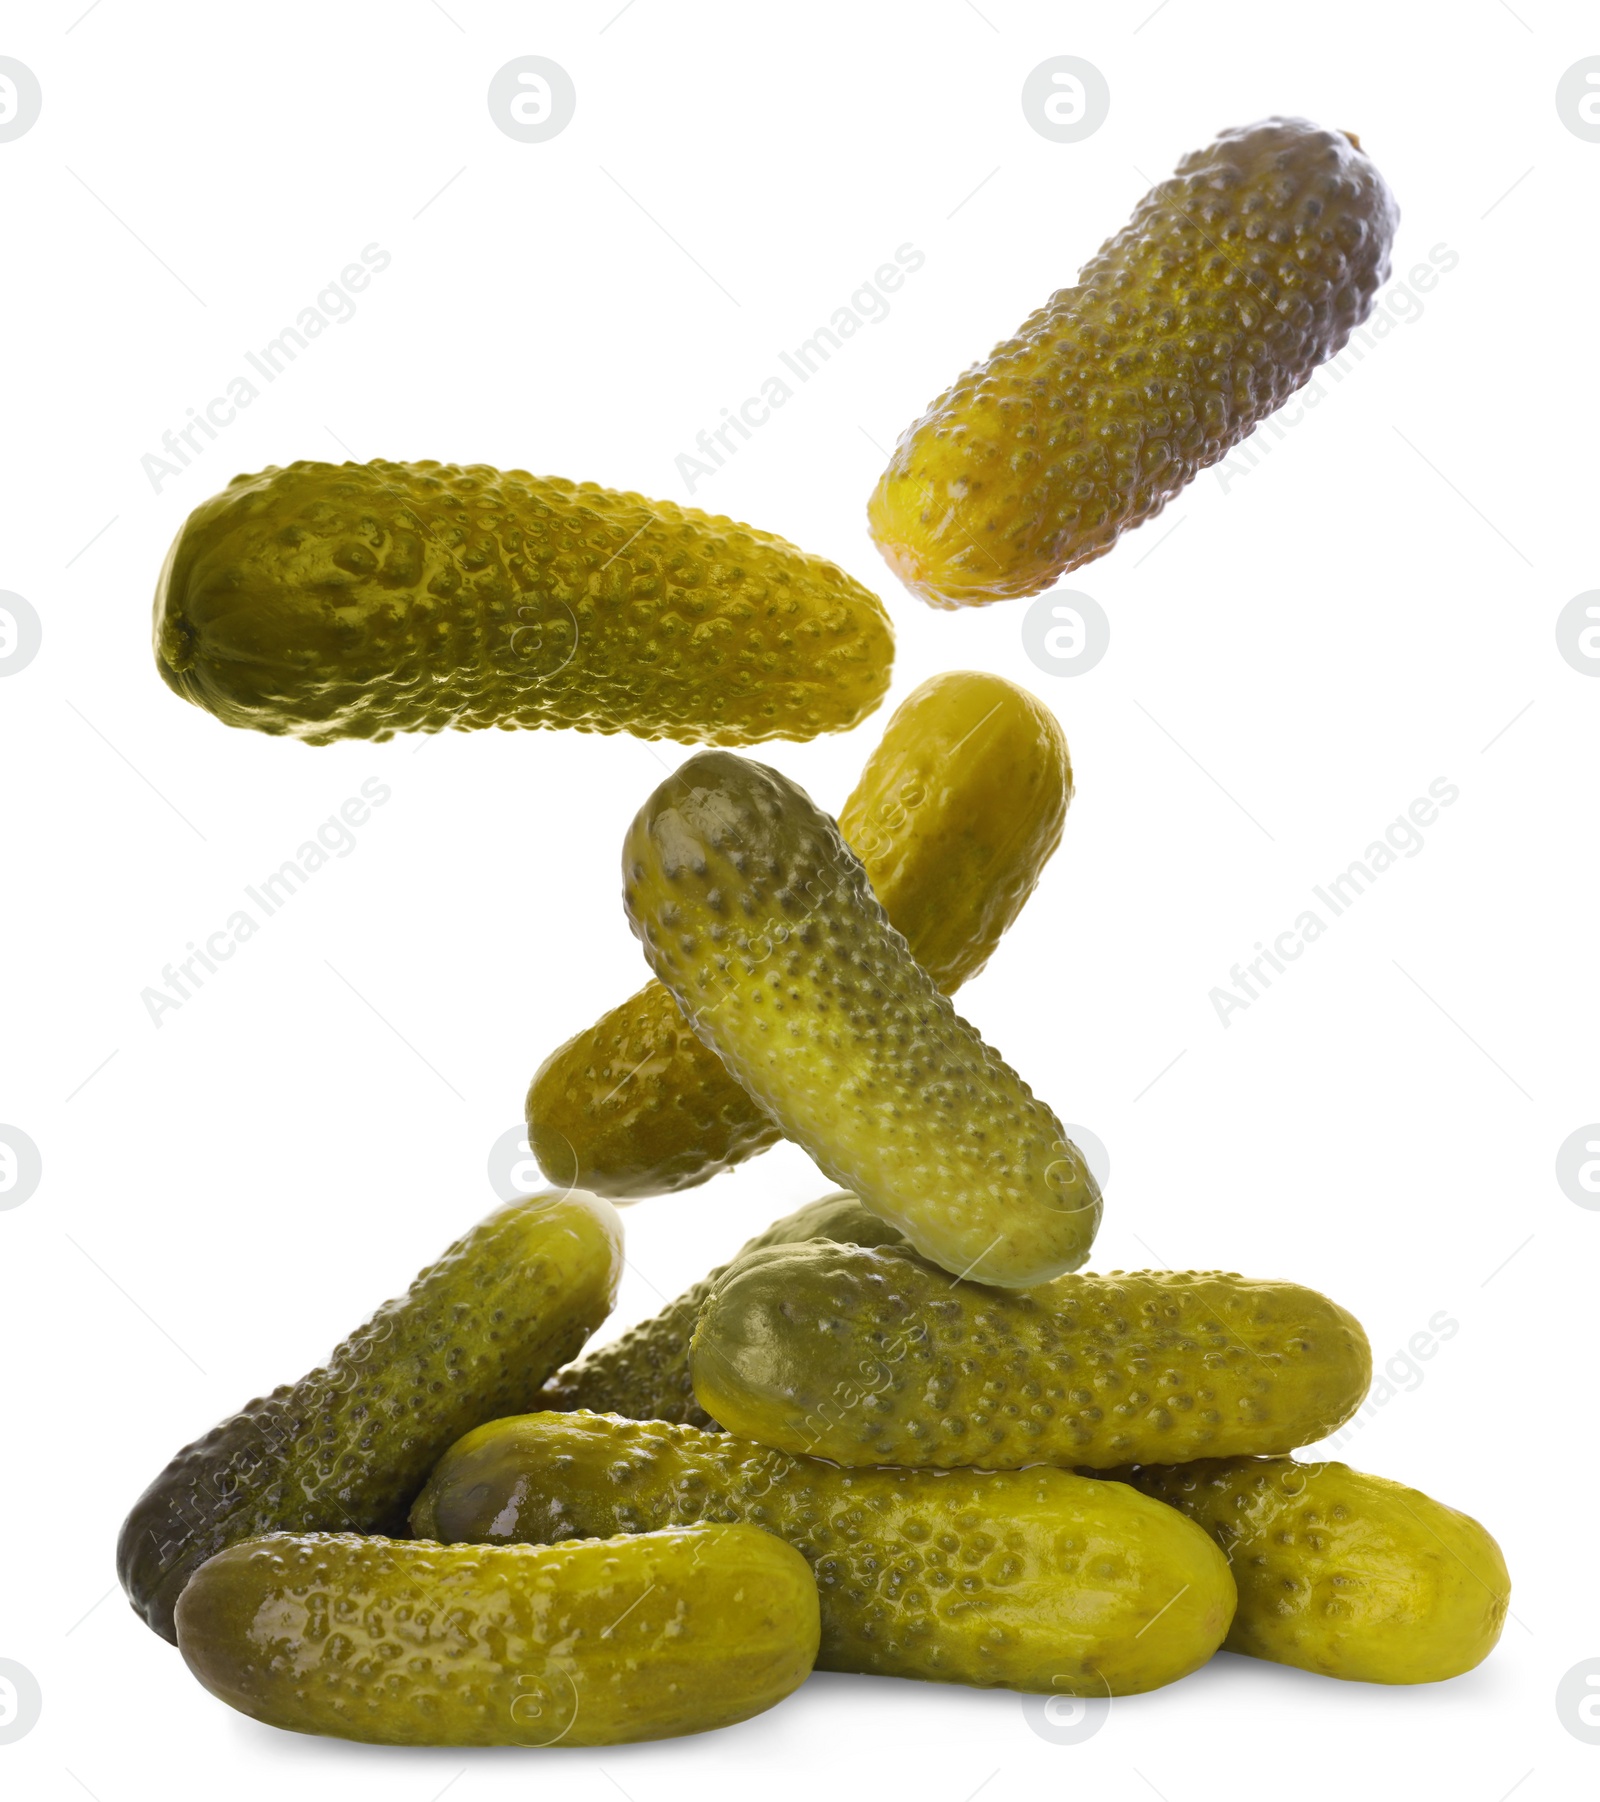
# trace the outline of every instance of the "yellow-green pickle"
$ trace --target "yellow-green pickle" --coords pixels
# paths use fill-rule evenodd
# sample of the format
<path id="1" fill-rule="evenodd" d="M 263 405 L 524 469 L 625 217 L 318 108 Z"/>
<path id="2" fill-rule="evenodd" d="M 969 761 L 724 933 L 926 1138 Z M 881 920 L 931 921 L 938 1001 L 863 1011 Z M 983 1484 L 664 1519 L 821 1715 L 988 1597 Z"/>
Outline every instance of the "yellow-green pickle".
<path id="1" fill-rule="evenodd" d="M 549 1379 L 539 1399 L 543 1409 L 568 1411 L 582 1409 L 640 1419 L 661 1419 L 707 1428 L 715 1424 L 695 1399 L 689 1364 L 690 1339 L 702 1307 L 716 1281 L 729 1266 L 721 1266 L 696 1283 L 658 1313 Z M 741 1248 L 738 1258 L 771 1245 L 822 1239 L 858 1245 L 903 1243 L 892 1227 L 861 1206 L 853 1196 L 842 1192 L 822 1198 L 780 1219 Z"/>
<path id="2" fill-rule="evenodd" d="M 601 1746 L 684 1735 L 739 1722 L 785 1698 L 810 1674 L 819 1639 L 818 1591 L 803 1558 L 778 1539 L 752 1527 L 711 1525 L 628 1537 L 541 1546 L 452 1546 L 349 1535 L 275 1535 L 239 1543 L 206 1562 L 184 1590 L 177 1609 L 178 1644 L 191 1671 L 207 1689 L 234 1708 L 278 1728 L 382 1744 L 418 1746 Z"/>
<path id="3" fill-rule="evenodd" d="M 374 461 L 367 464 L 301 462 L 240 477 L 190 515 L 171 548 L 156 594 L 154 638 L 158 670 L 170 688 L 226 723 L 321 744 L 344 738 L 386 740 L 397 732 L 553 726 L 734 745 L 848 729 L 871 712 L 888 690 L 893 632 L 879 599 L 832 564 L 747 525 L 632 494 L 484 466 Z"/>
<path id="4" fill-rule="evenodd" d="M 957 1281 L 904 1247 L 812 1242 L 749 1251 L 716 1277 L 698 1317 L 690 1354 L 693 1387 L 700 1407 L 730 1431 L 786 1451 L 822 1456 L 846 1465 L 1014 1468 L 1041 1460 L 1086 1468 L 1289 1450 L 1322 1438 L 1355 1413 L 1371 1384 L 1371 1347 L 1355 1318 L 1315 1290 L 1218 1272 L 1134 1272 L 1069 1276 L 1020 1294 Z"/>
<path id="5" fill-rule="evenodd" d="M 202 1563 L 235 1542 L 274 1532 L 398 1532 L 407 1509 L 439 1454 L 470 1425 L 511 1409 L 534 1405 L 545 1378 L 570 1359 L 612 1309 L 622 1268 L 621 1223 L 608 1203 L 591 1195 L 544 1193 L 505 1206 L 486 1218 L 334 1351 L 325 1365 L 253 1402 L 177 1454 L 134 1505 L 122 1528 L 117 1550 L 118 1575 L 135 1610 L 164 1638 L 174 1639 L 173 1610 L 183 1587 Z"/>
<path id="6" fill-rule="evenodd" d="M 1135 1470 L 1116 1474 L 1200 1524 L 1229 1557 L 1240 1599 L 1226 1649 L 1342 1679 L 1389 1684 L 1415 1684 L 1449 1679 L 1476 1667 L 1497 1644 L 1508 1609 L 1510 1581 L 1500 1548 L 1478 1521 L 1399 1483 L 1355 1471 L 1341 1462 L 1299 1463 L 1287 1458 L 1234 1458 Z"/>
<path id="7" fill-rule="evenodd" d="M 1073 778 L 1064 734 L 1049 709 L 1026 690 L 985 672 L 955 670 L 924 682 L 896 711 L 838 819 L 840 834 L 862 862 L 875 897 L 937 986 L 948 995 L 979 972 L 1027 900 L 1060 840 Z M 691 1187 L 777 1143 L 781 1129 L 693 1032 L 669 991 L 653 982 L 550 1054 L 529 1087 L 526 1109 L 531 1147 L 547 1177 L 621 1200 Z"/>
<path id="8" fill-rule="evenodd" d="M 466 1436 L 442 1460 L 411 1513 L 414 1534 L 443 1541 L 540 1543 L 710 1521 L 754 1523 L 790 1542 L 812 1566 L 822 1602 L 819 1668 L 1081 1695 L 1131 1694 L 1172 1682 L 1206 1662 L 1226 1634 L 1236 1600 L 1227 1562 L 1205 1534 L 1178 1514 L 1128 1488 L 1044 1466 L 1013 1472 L 849 1470 L 688 1427 L 582 1413 L 530 1415 L 491 1423 Z"/>
<path id="9" fill-rule="evenodd" d="M 1223 133 L 1142 198 L 1129 223 L 986 359 L 970 367 L 903 433 L 870 500 L 873 539 L 908 589 L 935 606 L 951 608 L 1034 594 L 1112 547 L 1122 532 L 1152 517 L 1202 469 L 1218 461 L 1343 348 L 1387 277 L 1398 212 L 1387 186 L 1352 134 L 1320 128 L 1304 119 L 1277 117 Z"/>
<path id="10" fill-rule="evenodd" d="M 623 853 L 624 902 L 654 972 L 731 1073 L 823 1170 L 944 1269 L 1007 1287 L 1037 1284 L 1084 1262 L 1099 1222 L 1099 1186 L 1054 1114 L 954 1010 L 889 922 L 837 827 L 799 787 L 772 769 L 726 752 L 701 752 L 659 786 L 632 823 Z"/>

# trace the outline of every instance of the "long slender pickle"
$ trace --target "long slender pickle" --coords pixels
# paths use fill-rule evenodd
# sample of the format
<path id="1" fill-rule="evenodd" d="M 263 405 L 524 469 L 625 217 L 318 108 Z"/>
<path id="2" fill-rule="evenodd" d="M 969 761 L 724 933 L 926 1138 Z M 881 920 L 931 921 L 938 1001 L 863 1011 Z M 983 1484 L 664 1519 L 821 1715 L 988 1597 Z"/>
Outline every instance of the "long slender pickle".
<path id="1" fill-rule="evenodd" d="M 1122 1486 L 1043 1466 L 1014 1472 L 845 1470 L 823 1460 L 796 1458 L 692 1427 L 579 1413 L 534 1415 L 494 1422 L 466 1436 L 443 1458 L 411 1514 L 415 1534 L 444 1541 L 546 1543 L 577 1535 L 638 1532 L 708 1520 L 756 1523 L 800 1550 L 815 1573 L 823 1611 L 819 1668 L 1078 1695 L 1131 1694 L 1172 1682 L 1205 1663 L 1227 1631 L 1236 1599 L 1226 1561 L 1205 1534 L 1177 1513 Z"/>
<path id="2" fill-rule="evenodd" d="M 717 1278 L 698 1318 L 689 1361 L 699 1406 L 731 1432 L 779 1449 L 825 1457 L 845 1465 L 1014 1468 L 1040 1461 L 1095 1468 L 1239 1454 L 1286 1452 L 1323 1438 L 1356 1412 L 1371 1383 L 1371 1348 L 1355 1317 L 1314 1290 L 1220 1272 L 1140 1272 L 1068 1275 L 1024 1293 L 957 1281 L 902 1246 L 873 1247 L 812 1241 L 744 1253 Z"/>
<path id="3" fill-rule="evenodd" d="M 661 1419 L 709 1429 L 715 1424 L 696 1400 L 690 1374 L 689 1349 L 697 1318 L 715 1283 L 730 1266 L 717 1267 L 657 1314 L 548 1379 L 539 1399 L 542 1409 L 567 1411 L 582 1409 L 640 1419 Z M 846 1192 L 839 1192 L 807 1205 L 778 1220 L 743 1246 L 736 1259 L 767 1247 L 819 1239 L 858 1245 L 903 1243 L 895 1231 Z"/>
<path id="4" fill-rule="evenodd" d="M 819 1640 L 816 1586 L 803 1559 L 778 1539 L 749 1526 L 709 1526 L 548 1546 L 445 1546 L 354 1535 L 273 1535 L 236 1544 L 201 1566 L 177 1603 L 178 1644 L 193 1675 L 229 1706 L 275 1727 L 372 1743 L 415 1746 L 597 1746 L 691 1734 L 743 1720 L 783 1699 L 811 1672 Z"/>
<path id="5" fill-rule="evenodd" d="M 1358 1472 L 1341 1462 L 1301 1463 L 1285 1458 L 1235 1458 L 1115 1473 L 1147 1494 L 1176 1508 L 1206 1530 L 1230 1559 L 1240 1602 L 1226 1645 L 1232 1651 L 1342 1679 L 1389 1684 L 1442 1681 L 1475 1668 L 1496 1645 L 1509 1609 L 1510 1580 L 1499 1545 L 1476 1520 L 1400 1483 Z"/>
<path id="6" fill-rule="evenodd" d="M 1221 135 L 1147 193 L 1124 228 L 984 360 L 971 366 L 902 434 L 868 505 L 873 538 L 906 587 L 933 606 L 955 608 L 1037 593 L 1068 571 L 1108 552 L 1122 532 L 1151 518 L 1202 469 L 1220 460 L 1343 348 L 1385 282 L 1399 213 L 1386 184 L 1353 135 L 1277 116 Z"/>
<path id="7" fill-rule="evenodd" d="M 732 1074 L 828 1175 L 945 1269 L 1006 1287 L 1036 1284 L 1084 1262 L 1100 1218 L 1099 1188 L 1055 1115 L 953 1009 L 889 922 L 837 827 L 799 787 L 772 769 L 725 752 L 702 752 L 659 786 L 632 823 L 623 853 L 624 902 L 651 967 Z"/>
<path id="8" fill-rule="evenodd" d="M 492 1213 L 336 1348 L 325 1365 L 255 1401 L 179 1452 L 134 1505 L 121 1530 L 117 1551 L 118 1575 L 135 1610 L 164 1638 L 174 1639 L 173 1610 L 183 1586 L 202 1563 L 231 1544 L 272 1532 L 393 1532 L 440 1452 L 471 1425 L 510 1409 L 532 1406 L 545 1379 L 570 1358 L 611 1311 L 622 1266 L 621 1225 L 611 1205 L 591 1195 L 543 1193 Z"/>
<path id="9" fill-rule="evenodd" d="M 949 995 L 979 972 L 1023 906 L 1059 843 L 1073 789 L 1066 738 L 1050 710 L 1026 690 L 987 672 L 955 670 L 921 684 L 896 711 L 839 816 L 840 835 L 860 859 L 883 910 L 940 989 Z M 620 1200 L 693 1187 L 757 1154 L 782 1137 L 777 1125 L 692 1031 L 670 992 L 654 981 L 551 1053 L 533 1079 L 525 1102 L 530 1144 L 546 1176 Z"/>
<path id="10" fill-rule="evenodd" d="M 343 738 L 386 740 L 398 732 L 553 726 L 724 744 L 811 736 L 852 727 L 877 706 L 889 686 L 893 632 L 879 599 L 839 569 L 767 533 L 664 501 L 484 466 L 376 461 L 369 464 L 301 462 L 240 477 L 190 515 L 171 548 L 156 594 L 154 638 L 158 671 L 171 689 L 226 723 L 322 745 Z"/>

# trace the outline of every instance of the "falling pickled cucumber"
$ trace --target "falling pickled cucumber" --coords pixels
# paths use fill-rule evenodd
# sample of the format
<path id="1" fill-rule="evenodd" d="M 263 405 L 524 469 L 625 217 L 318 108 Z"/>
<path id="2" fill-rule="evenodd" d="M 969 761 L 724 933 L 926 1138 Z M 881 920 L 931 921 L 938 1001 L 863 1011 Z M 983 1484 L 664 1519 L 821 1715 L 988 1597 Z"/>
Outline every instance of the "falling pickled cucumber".
<path id="1" fill-rule="evenodd" d="M 1342 1462 L 1298 1463 L 1291 1459 L 1244 1457 L 1117 1472 L 1145 1493 L 1180 1510 L 1207 1531 L 1229 1558 L 1239 1593 L 1239 1607 L 1225 1645 L 1229 1650 L 1343 1679 L 1391 1685 L 1445 1680 L 1476 1667 L 1497 1644 L 1508 1610 L 1510 1581 L 1500 1548 L 1478 1521 L 1402 1484 L 1352 1470 Z"/>
<path id="2" fill-rule="evenodd" d="M 774 1536 L 744 1525 L 708 1525 L 637 1536 L 552 1545 L 445 1546 L 344 1534 L 274 1535 L 236 1544 L 202 1565 L 176 1607 L 178 1643 L 189 1668 L 206 1688 L 235 1709 L 275 1727 L 372 1743 L 415 1746 L 595 1746 L 679 1736 L 742 1721 L 783 1699 L 811 1672 L 820 1635 L 817 1589 L 803 1558 Z"/>
<path id="3" fill-rule="evenodd" d="M 947 995 L 981 973 L 1035 888 L 1060 839 L 1073 794 L 1073 775 L 1066 737 L 1054 713 L 1030 691 L 985 671 L 953 670 L 929 678 L 897 709 L 838 817 L 839 832 L 865 868 L 874 893 L 916 959 Z"/>
<path id="4" fill-rule="evenodd" d="M 924 682 L 897 710 L 839 817 L 839 831 L 858 857 L 885 912 L 939 988 L 949 995 L 980 971 L 1028 898 L 1059 842 L 1072 791 L 1071 765 L 1062 729 L 1048 709 L 1025 689 L 985 672 L 957 670 Z M 781 1138 L 780 1129 L 693 1032 L 668 990 L 654 981 L 553 1052 L 532 1079 L 526 1106 L 530 1145 L 546 1176 L 621 1200 L 691 1187 L 752 1157 Z"/>
<path id="5" fill-rule="evenodd" d="M 174 1638 L 173 1609 L 183 1586 L 203 1562 L 233 1543 L 274 1532 L 394 1532 L 437 1457 L 464 1430 L 488 1417 L 533 1405 L 545 1378 L 571 1358 L 612 1309 L 622 1265 L 621 1225 L 609 1204 L 591 1195 L 547 1193 L 516 1201 L 487 1217 L 335 1350 L 325 1365 L 253 1402 L 178 1453 L 138 1500 L 122 1527 L 117 1554 L 119 1579 L 137 1613 L 163 1638 Z"/>
<path id="6" fill-rule="evenodd" d="M 1152 517 L 1202 469 L 1219 461 L 1345 346 L 1387 278 L 1398 210 L 1386 184 L 1353 135 L 1279 117 L 1224 132 L 1144 196 L 1129 223 L 1009 338 L 967 371 L 902 435 L 870 501 L 872 536 L 906 587 L 934 606 L 951 608 L 1034 594 L 1111 549 L 1122 532 Z"/>
<path id="7" fill-rule="evenodd" d="M 813 1568 L 821 1598 L 820 1668 L 1078 1695 L 1130 1694 L 1158 1687 L 1197 1669 L 1221 1643 L 1236 1604 L 1227 1562 L 1203 1531 L 1128 1487 L 1042 1466 L 1016 1472 L 845 1470 L 820 1459 L 801 1459 L 692 1427 L 577 1413 L 536 1415 L 490 1423 L 467 1436 L 443 1458 L 411 1514 L 416 1535 L 445 1541 L 546 1543 L 578 1535 L 644 1532 L 706 1520 L 754 1522 L 795 1546 Z"/>
<path id="8" fill-rule="evenodd" d="M 1027 1292 L 1005 1292 L 957 1281 L 903 1247 L 833 1244 L 817 1240 L 750 1251 L 717 1276 L 698 1317 L 690 1354 L 693 1387 L 700 1407 L 730 1432 L 788 1452 L 821 1456 L 847 1466 L 888 1465 L 1012 1469 L 1040 1461 L 1089 1468 L 1290 1450 L 1324 1437 L 1356 1412 L 1371 1382 L 1371 1353 L 1364 1331 L 1348 1312 L 1309 1288 L 1221 1273 L 1140 1272 L 1066 1276 Z"/>
<path id="9" fill-rule="evenodd" d="M 634 820 L 623 849 L 624 899 L 630 923 L 655 974 L 671 991 L 696 1032 L 754 1098 L 823 1170 L 944 1269 L 1007 1287 L 1037 1284 L 1084 1262 L 1100 1218 L 1099 1187 L 1053 1113 L 954 1010 L 890 924 L 836 825 L 799 788 L 776 771 L 726 752 L 701 752 L 660 785 Z"/>
<path id="10" fill-rule="evenodd" d="M 302 462 L 241 477 L 190 515 L 169 552 L 155 600 L 155 658 L 167 686 L 226 723 L 321 744 L 347 738 L 386 740 L 398 732 L 553 726 L 723 744 L 812 736 L 851 728 L 879 704 L 889 683 L 893 634 L 879 599 L 830 563 L 734 521 L 600 487 L 480 466 L 375 461 L 367 464 Z"/>
<path id="11" fill-rule="evenodd" d="M 657 1314 L 548 1379 L 539 1399 L 543 1409 L 567 1411 L 581 1409 L 641 1419 L 660 1419 L 709 1429 L 714 1423 L 696 1400 L 690 1376 L 689 1347 L 697 1318 L 717 1279 L 730 1267 L 725 1265 L 711 1272 Z M 861 1206 L 854 1196 L 843 1192 L 822 1198 L 780 1219 L 741 1248 L 737 1258 L 770 1246 L 796 1243 L 815 1238 L 859 1245 L 902 1243 L 892 1227 Z"/>

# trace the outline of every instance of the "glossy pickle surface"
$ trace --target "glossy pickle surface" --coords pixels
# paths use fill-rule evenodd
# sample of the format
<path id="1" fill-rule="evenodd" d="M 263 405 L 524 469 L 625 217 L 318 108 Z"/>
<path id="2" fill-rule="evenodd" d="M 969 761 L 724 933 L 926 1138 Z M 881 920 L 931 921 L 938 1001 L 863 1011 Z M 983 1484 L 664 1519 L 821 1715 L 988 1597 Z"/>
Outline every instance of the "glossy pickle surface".
<path id="1" fill-rule="evenodd" d="M 1232 1651 L 1346 1680 L 1399 1685 L 1440 1681 L 1470 1671 L 1488 1655 L 1500 1637 L 1509 1606 L 1510 1581 L 1500 1546 L 1476 1520 L 1404 1484 L 1352 1470 L 1347 1464 L 1262 1457 L 1212 1460 L 1116 1473 L 1145 1493 L 1178 1509 L 1206 1530 L 1228 1557 L 1239 1591 L 1239 1607 L 1225 1645 Z"/>
<path id="2" fill-rule="evenodd" d="M 190 514 L 171 549 L 156 592 L 154 638 L 158 671 L 171 689 L 228 724 L 323 744 L 346 738 L 384 740 L 399 732 L 552 726 L 735 745 L 849 729 L 879 704 L 890 681 L 893 633 L 879 599 L 832 564 L 752 527 L 634 494 L 486 466 L 378 461 L 363 464 L 303 462 L 241 476 Z"/>
<path id="3" fill-rule="evenodd" d="M 764 1248 L 741 1256 L 716 1279 L 699 1316 L 689 1356 L 699 1405 L 730 1431 L 780 1449 L 830 1458 L 845 1465 L 1016 1468 L 1040 1460 L 1082 1468 L 1290 1451 L 1325 1437 L 1355 1413 L 1371 1384 L 1371 1352 L 1360 1323 L 1330 1299 L 1299 1285 L 1217 1272 L 1141 1271 L 1067 1275 L 1028 1291 L 1002 1291 L 951 1278 L 906 1248 L 817 1242 Z"/>
<path id="4" fill-rule="evenodd" d="M 593 1196 L 543 1194 L 514 1202 L 489 1215 L 337 1347 L 324 1365 L 254 1401 L 179 1452 L 137 1500 L 122 1527 L 117 1550 L 118 1575 L 133 1607 L 159 1635 L 173 1639 L 173 1609 L 183 1586 L 201 1564 L 231 1543 L 276 1531 L 393 1532 L 438 1455 L 470 1425 L 505 1409 L 532 1405 L 547 1375 L 571 1358 L 613 1307 L 622 1265 L 621 1225 L 611 1205 Z"/>
<path id="5" fill-rule="evenodd" d="M 986 672 L 953 670 L 924 682 L 898 707 L 839 816 L 839 832 L 860 860 L 882 909 L 939 988 L 949 995 L 979 972 L 1024 905 L 1058 845 L 1073 787 L 1065 735 L 1050 710 L 1024 688 Z M 530 1143 L 545 1175 L 622 1201 L 692 1187 L 753 1157 L 782 1137 L 778 1127 L 696 1035 L 668 990 L 655 980 L 552 1052 L 535 1074 L 525 1101 Z"/>
<path id="6" fill-rule="evenodd" d="M 1034 594 L 1111 549 L 1123 532 L 1151 518 L 1202 469 L 1219 461 L 1345 346 L 1386 280 L 1399 211 L 1383 179 L 1353 136 L 1296 118 L 1275 117 L 1222 133 L 1144 195 L 1128 224 L 986 358 L 970 367 L 902 434 L 868 504 L 872 536 L 904 585 L 934 607 L 955 608 Z"/>
<path id="7" fill-rule="evenodd" d="M 582 1409 L 640 1419 L 661 1419 L 709 1429 L 715 1424 L 696 1400 L 690 1373 L 689 1348 L 696 1321 L 716 1279 L 730 1267 L 726 1264 L 711 1272 L 657 1313 L 548 1379 L 539 1398 L 540 1409 L 568 1411 Z M 844 1191 L 809 1204 L 780 1219 L 742 1246 L 735 1259 L 766 1247 L 818 1238 L 860 1245 L 902 1243 L 894 1229 Z"/>
<path id="8" fill-rule="evenodd" d="M 803 1559 L 777 1538 L 746 1526 L 709 1526 L 546 1546 L 451 1546 L 351 1535 L 275 1535 L 235 1544 L 200 1567 L 177 1604 L 178 1643 L 189 1669 L 209 1691 L 239 1711 L 278 1728 L 380 1744 L 416 1746 L 604 1746 L 694 1733 L 744 1720 L 787 1696 L 811 1671 L 819 1638 L 818 1592 Z"/>
<path id="9" fill-rule="evenodd" d="M 1222 1642 L 1235 1597 L 1225 1558 L 1191 1522 L 1128 1488 L 1041 1466 L 1015 1472 L 850 1470 L 686 1426 L 573 1412 L 491 1422 L 463 1439 L 443 1458 L 412 1512 L 413 1532 L 442 1540 L 543 1542 L 702 1521 L 745 1521 L 777 1534 L 803 1554 L 816 1575 L 823 1617 L 819 1668 L 1081 1695 L 1127 1694 L 1155 1688 L 1198 1668 Z"/>
<path id="10" fill-rule="evenodd" d="M 648 962 L 731 1073 L 825 1172 L 943 1268 L 1006 1287 L 1036 1284 L 1084 1262 L 1100 1218 L 1099 1187 L 1056 1116 L 953 1009 L 889 922 L 837 827 L 798 786 L 768 767 L 718 750 L 699 753 L 661 784 L 638 813 L 623 851 L 624 903 Z"/>

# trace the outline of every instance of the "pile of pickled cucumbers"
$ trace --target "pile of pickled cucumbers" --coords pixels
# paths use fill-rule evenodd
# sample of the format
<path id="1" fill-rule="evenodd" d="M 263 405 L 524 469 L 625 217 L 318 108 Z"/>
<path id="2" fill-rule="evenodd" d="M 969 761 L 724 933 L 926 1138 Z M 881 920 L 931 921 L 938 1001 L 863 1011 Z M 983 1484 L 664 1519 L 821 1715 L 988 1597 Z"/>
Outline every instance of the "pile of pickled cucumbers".
<path id="1" fill-rule="evenodd" d="M 1510 1595 L 1501 1551 L 1477 1521 L 1396 1481 L 1297 1456 L 1355 1415 L 1373 1375 L 1368 1338 L 1344 1306 L 1297 1282 L 1217 1271 L 1085 1273 L 1102 1213 L 1100 1186 L 1054 1110 L 955 1010 L 949 997 L 982 969 L 1060 843 L 1074 780 L 1063 728 L 1039 699 L 995 674 L 950 670 L 904 699 L 835 818 L 785 775 L 730 748 L 855 728 L 889 692 L 894 634 L 882 600 L 845 572 L 767 532 L 636 495 L 482 466 L 301 463 L 238 479 L 185 522 L 158 582 L 154 650 L 165 683 L 222 722 L 311 742 L 492 726 L 621 731 L 701 745 L 619 828 L 623 910 L 651 979 L 544 1060 L 526 1093 L 528 1143 L 552 1187 L 493 1212 L 300 1380 L 253 1401 L 176 1455 L 132 1508 L 118 1543 L 118 1575 L 136 1611 L 217 1698 L 274 1727 L 396 1745 L 594 1746 L 687 1734 L 738 1722 L 783 1700 L 814 1668 L 1086 1697 L 1136 1695 L 1185 1677 L 1223 1649 L 1345 1680 L 1411 1685 L 1466 1673 L 1497 1643 Z M 1386 275 L 1398 210 L 1354 136 L 1274 117 L 1191 154 L 1065 287 L 907 429 L 870 501 L 871 535 L 908 591 L 941 608 L 1032 594 L 1112 546 L 1285 401 L 1365 318 Z M 808 1153 L 831 1192 L 766 1227 L 661 1313 L 584 1353 L 613 1308 L 624 1255 L 618 1203 L 693 1189 L 784 1138 Z"/>

